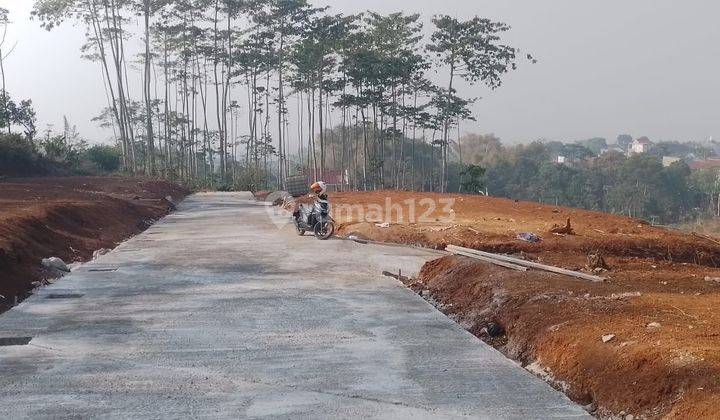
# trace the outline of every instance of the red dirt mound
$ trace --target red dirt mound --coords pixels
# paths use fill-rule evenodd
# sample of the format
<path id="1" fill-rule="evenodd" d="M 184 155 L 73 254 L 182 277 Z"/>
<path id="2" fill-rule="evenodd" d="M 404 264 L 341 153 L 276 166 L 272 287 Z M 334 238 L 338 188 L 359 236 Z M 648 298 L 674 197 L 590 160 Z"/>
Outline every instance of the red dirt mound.
<path id="1" fill-rule="evenodd" d="M 492 252 L 525 253 L 545 252 L 578 254 L 580 258 L 566 259 L 565 264 L 583 264 L 587 254 L 595 250 L 602 250 L 605 256 L 650 258 L 660 261 L 684 262 L 715 267 L 720 265 L 720 243 L 679 231 L 649 225 L 645 221 L 598 212 L 496 198 L 454 194 L 422 193 L 399 191 L 378 191 L 374 192 L 348 192 L 331 194 L 336 219 L 340 224 L 339 235 L 358 235 L 379 241 L 418 244 L 442 250 L 448 243 Z M 550 232 L 554 225 L 566 226 L 568 218 L 572 226 L 573 235 L 555 234 Z M 517 239 L 518 234 L 526 232 L 536 234 L 543 239 L 538 243 L 523 242 Z M 386 222 L 391 224 L 385 228 L 376 225 Z M 380 212 L 372 207 L 380 206 Z"/>
<path id="2" fill-rule="evenodd" d="M 544 272 L 518 272 L 460 257 L 445 257 L 428 263 L 410 287 L 438 303 L 439 308 L 471 332 L 551 382 L 580 404 L 593 406 L 600 417 L 606 417 L 623 412 L 647 418 L 714 418 L 720 406 L 720 316 L 715 310 L 720 304 L 720 284 L 703 280 L 705 276 L 720 276 L 720 270 L 695 267 L 683 267 L 683 273 L 674 274 L 670 267 L 663 267 L 650 278 L 640 273 L 623 273 L 624 281 L 599 284 Z M 506 333 L 503 337 L 489 337 L 487 327 L 494 323 L 502 325 Z"/>
<path id="3" fill-rule="evenodd" d="M 114 247 L 119 242 L 146 229 L 155 221 L 168 213 L 173 206 L 164 199 L 167 195 L 178 201 L 188 194 L 187 190 L 173 183 L 145 179 L 114 177 L 69 177 L 65 178 L 41 178 L 0 180 L 0 295 L 5 296 L 0 301 L 0 310 L 5 309 L 17 298 L 21 301 L 33 288 L 33 283 L 48 277 L 49 273 L 41 267 L 41 259 L 53 256 L 61 258 L 67 263 L 89 260 L 95 250 Z"/>
<path id="4" fill-rule="evenodd" d="M 502 199 L 460 195 L 387 191 L 330 194 L 341 233 L 378 241 L 421 245 L 440 249 L 452 244 L 493 252 L 509 253 L 548 264 L 576 270 L 586 270 L 586 266 L 610 268 L 600 275 L 609 279 L 604 283 L 592 283 L 570 277 L 537 271 L 519 272 L 461 257 L 445 257 L 428 263 L 410 286 L 470 331 L 524 365 L 581 404 L 589 406 L 600 418 L 716 418 L 720 408 L 720 331 L 720 245 L 715 239 L 650 225 L 640 220 L 602 213 Z M 517 237 L 540 236 L 540 242 L 526 242 Z M 447 199 L 454 199 L 452 206 L 445 207 Z"/>

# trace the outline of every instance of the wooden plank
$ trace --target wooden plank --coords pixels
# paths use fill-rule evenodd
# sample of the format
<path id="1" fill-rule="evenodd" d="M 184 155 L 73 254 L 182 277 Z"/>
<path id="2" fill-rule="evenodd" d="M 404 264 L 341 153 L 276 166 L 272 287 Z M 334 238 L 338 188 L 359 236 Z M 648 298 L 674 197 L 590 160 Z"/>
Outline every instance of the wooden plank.
<path id="1" fill-rule="evenodd" d="M 714 243 L 714 244 L 719 245 L 720 245 L 720 241 L 706 235 L 701 234 L 694 232 L 690 233 L 694 236 L 699 237 Z"/>
<path id="2" fill-rule="evenodd" d="M 473 254 L 459 250 L 455 250 L 450 252 L 454 253 L 452 254 L 460 255 L 479 260 L 500 266 L 507 268 L 512 269 L 519 271 L 526 271 L 529 269 L 526 267 L 507 262 L 502 261 L 495 259 Z"/>
<path id="3" fill-rule="evenodd" d="M 594 282 L 603 282 L 607 279 L 601 277 L 556 267 L 524 260 L 517 258 L 504 255 L 490 253 L 482 251 L 452 245 L 448 245 L 446 249 L 451 252 L 462 252 L 511 263 L 526 267 L 532 268 L 570 276 Z"/>
<path id="4" fill-rule="evenodd" d="M 410 281 L 410 278 L 406 276 L 403 276 L 399 270 L 399 274 L 395 274 L 387 271 L 382 271 L 382 275 L 396 279 L 402 282 L 402 283 L 406 283 Z"/>

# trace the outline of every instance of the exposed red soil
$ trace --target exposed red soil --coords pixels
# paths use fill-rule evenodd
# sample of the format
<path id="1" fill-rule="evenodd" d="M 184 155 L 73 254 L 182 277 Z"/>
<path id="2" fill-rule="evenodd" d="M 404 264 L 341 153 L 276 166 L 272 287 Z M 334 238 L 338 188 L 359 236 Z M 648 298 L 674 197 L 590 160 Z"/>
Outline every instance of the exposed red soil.
<path id="1" fill-rule="evenodd" d="M 574 263 L 584 264 L 585 255 L 592 250 L 601 249 L 607 255 L 630 257 L 650 257 L 657 260 L 694 263 L 710 266 L 720 266 L 720 244 L 705 238 L 691 235 L 684 232 L 651 226 L 644 221 L 598 212 L 503 199 L 476 196 L 427 193 L 419 194 L 401 191 L 381 191 L 375 192 L 334 193 L 330 198 L 336 209 L 335 217 L 340 224 L 340 234 L 361 236 L 381 241 L 419 244 L 439 249 L 451 244 L 494 252 L 548 252 L 555 253 L 568 252 L 581 254 L 582 258 Z M 375 218 L 371 205 L 387 206 L 388 198 L 390 203 L 403 209 L 402 216 L 393 208 L 388 219 L 384 210 L 381 218 Z M 559 235 L 548 233 L 554 225 L 565 225 L 568 217 L 571 221 L 575 235 Z M 539 234 L 543 240 L 536 244 L 518 241 L 516 235 L 523 232 Z M 358 220 L 356 208 L 348 215 L 348 205 L 361 205 L 371 220 Z M 429 207 L 422 199 L 438 203 L 433 211 L 422 220 L 417 220 Z M 407 199 L 416 202 L 415 221 L 410 220 Z M 455 199 L 451 212 L 445 211 L 440 200 Z M 390 226 L 385 228 L 377 227 L 379 222 L 391 222 Z"/>
<path id="2" fill-rule="evenodd" d="M 48 277 L 50 273 L 41 267 L 41 259 L 48 257 L 58 257 L 69 263 L 90 260 L 94 251 L 103 248 L 112 248 L 121 241 L 144 230 L 172 209 L 173 205 L 165 200 L 166 195 L 177 201 L 189 194 L 185 188 L 169 182 L 135 178 L 111 177 L 55 177 L 49 178 L 8 179 L 0 181 L 0 294 L 6 298 L 0 300 L 0 311 L 13 302 L 16 296 L 21 300 L 32 290 L 33 284 Z"/>
<path id="3" fill-rule="evenodd" d="M 637 418 L 716 418 L 720 408 L 720 285 L 720 245 L 713 239 L 653 226 L 639 220 L 595 212 L 500 199 L 469 196 L 384 191 L 368 193 L 331 193 L 341 235 L 353 235 L 377 241 L 414 244 L 438 248 L 453 244 L 489 251 L 509 253 L 570 269 L 585 270 L 589 252 L 600 250 L 611 270 L 600 274 L 609 280 L 604 283 L 592 283 L 570 277 L 537 271 L 517 272 L 463 257 L 445 257 L 428 263 L 410 285 L 469 330 L 514 359 L 533 367 L 576 401 L 590 406 L 599 418 L 630 414 Z M 408 205 L 404 200 L 455 198 L 452 220 L 444 220 L 440 207 L 425 221 L 407 220 Z M 404 206 L 404 217 L 381 217 L 368 221 L 342 212 L 344 204 L 360 205 L 367 210 L 372 205 L 385 205 L 388 196 L 393 204 Z M 554 225 L 564 226 L 569 217 L 575 235 L 556 235 L 549 232 Z M 492 323 L 501 324 L 506 332 L 502 337 L 489 337 L 486 327 Z M 523 242 L 515 237 L 522 232 L 530 232 L 543 237 L 540 243 Z M 601 337 L 614 334 L 610 341 L 604 343 Z"/>

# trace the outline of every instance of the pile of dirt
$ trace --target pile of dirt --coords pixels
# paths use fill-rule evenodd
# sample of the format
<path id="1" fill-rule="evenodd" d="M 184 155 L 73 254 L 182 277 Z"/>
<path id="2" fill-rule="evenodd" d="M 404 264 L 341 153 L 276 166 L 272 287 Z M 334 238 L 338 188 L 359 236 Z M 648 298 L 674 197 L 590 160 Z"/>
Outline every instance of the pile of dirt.
<path id="1" fill-rule="evenodd" d="M 41 259 L 48 257 L 59 257 L 67 263 L 90 260 L 95 250 L 113 247 L 125 239 L 144 230 L 175 207 L 164 198 L 170 196 L 176 203 L 189 193 L 186 189 L 169 182 L 135 178 L 111 177 L 54 177 L 45 178 L 11 179 L 0 181 L 0 296 L 0 310 L 7 309 L 16 299 L 21 300 L 27 296 L 33 288 L 33 283 L 45 279 L 52 274 L 41 267 Z"/>
<path id="2" fill-rule="evenodd" d="M 651 275 L 644 267 L 626 270 L 614 281 L 607 283 L 592 283 L 565 276 L 536 271 L 522 272 L 505 269 L 466 258 L 453 256 L 427 262 L 419 277 L 408 286 L 436 303 L 439 308 L 473 333 L 550 382 L 580 404 L 589 406 L 601 418 L 623 413 L 631 414 L 636 418 L 712 418 L 720 407 L 720 316 L 715 309 L 720 303 L 720 284 L 706 279 L 720 276 L 720 270 L 669 264 L 658 267 Z M 501 325 L 506 333 L 501 337 L 492 337 L 487 330 L 492 324 Z"/>
<path id="3" fill-rule="evenodd" d="M 261 201 L 265 201 L 267 198 L 271 193 L 271 191 L 265 190 L 261 190 L 253 192 L 253 194 L 256 200 Z"/>
<path id="4" fill-rule="evenodd" d="M 421 245 L 441 249 L 450 243 L 491 252 L 501 252 L 573 270 L 600 270 L 607 283 L 593 283 L 570 277 L 538 271 L 518 272 L 463 257 L 448 256 L 428 263 L 409 285 L 464 327 L 566 393 L 601 418 L 714 418 L 720 407 L 720 316 L 716 309 L 720 303 L 720 246 L 715 239 L 652 226 L 640 220 L 595 212 L 509 200 L 482 197 L 386 191 L 367 193 L 340 193 L 331 195 L 342 235 L 353 235 L 377 241 Z M 439 205 L 423 219 L 408 219 L 413 204 L 454 198 L 454 206 L 444 209 Z M 358 217 L 362 208 L 366 217 L 377 206 L 382 207 L 382 216 L 372 219 Z M 518 238 L 540 236 L 540 242 L 529 242 Z M 342 210 L 349 205 L 356 206 L 354 215 Z M 387 206 L 395 206 L 388 217 Z"/>
<path id="5" fill-rule="evenodd" d="M 659 261 L 685 262 L 715 267 L 720 265 L 720 246 L 718 242 L 676 230 L 651 226 L 645 221 L 598 212 L 496 198 L 453 194 L 419 193 L 400 191 L 377 191 L 373 192 L 347 192 L 331 194 L 330 198 L 335 210 L 334 217 L 339 223 L 339 235 L 354 235 L 385 242 L 410 243 L 443 250 L 447 243 L 492 252 L 515 253 L 573 253 L 573 259 L 563 261 L 572 266 L 584 266 L 587 253 L 600 249 L 606 256 L 650 258 Z M 541 238 L 541 242 L 527 242 L 517 239 L 520 233 L 531 233 Z M 555 233 L 568 228 L 572 234 Z M 566 226 L 569 220 L 572 226 Z"/>

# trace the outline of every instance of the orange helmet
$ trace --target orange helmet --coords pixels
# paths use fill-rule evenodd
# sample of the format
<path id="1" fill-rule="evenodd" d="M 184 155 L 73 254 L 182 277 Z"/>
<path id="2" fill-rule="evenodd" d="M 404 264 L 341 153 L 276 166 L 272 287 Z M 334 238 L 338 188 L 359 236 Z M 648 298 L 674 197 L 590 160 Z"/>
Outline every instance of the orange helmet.
<path id="1" fill-rule="evenodd" d="M 318 195 L 323 194 L 327 191 L 327 187 L 324 181 L 319 181 L 314 183 L 310 186 L 311 191 L 316 194 Z"/>

